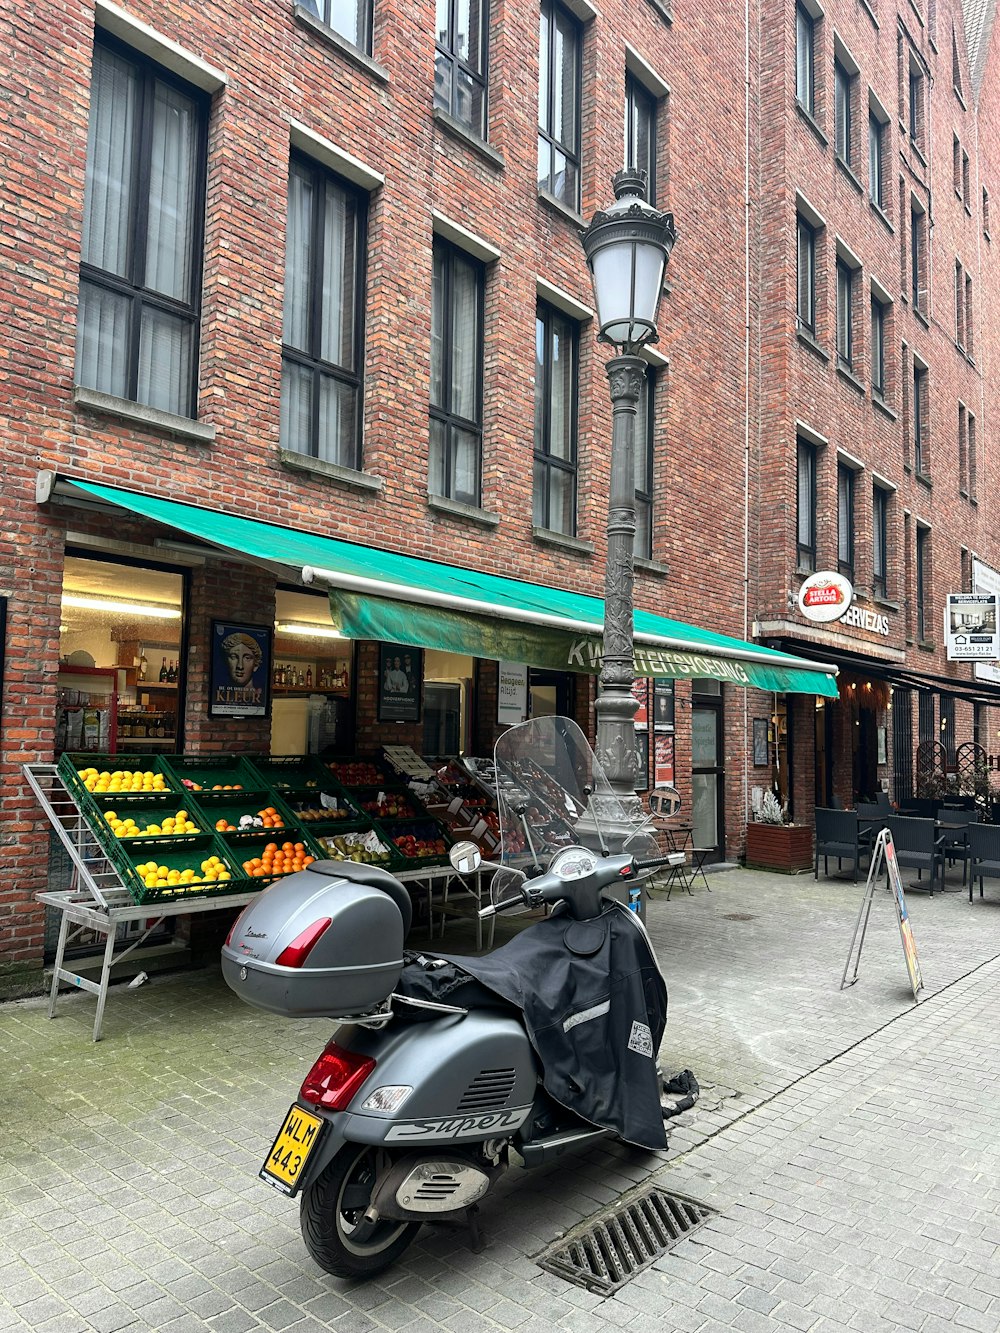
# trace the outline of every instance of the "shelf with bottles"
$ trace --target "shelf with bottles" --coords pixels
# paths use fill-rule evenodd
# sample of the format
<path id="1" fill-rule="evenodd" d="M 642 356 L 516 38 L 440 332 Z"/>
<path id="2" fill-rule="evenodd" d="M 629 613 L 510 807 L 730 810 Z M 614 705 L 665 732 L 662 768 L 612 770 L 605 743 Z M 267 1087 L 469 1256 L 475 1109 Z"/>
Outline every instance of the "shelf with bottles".
<path id="1" fill-rule="evenodd" d="M 119 708 L 117 720 L 119 744 L 130 744 L 165 741 L 172 746 L 176 739 L 176 712 L 142 707 L 123 706 Z"/>
<path id="2" fill-rule="evenodd" d="M 277 661 L 272 670 L 272 692 L 275 697 L 300 696 L 305 694 L 320 693 L 347 696 L 350 691 L 350 673 L 348 659 L 300 659 L 286 657 Z"/>

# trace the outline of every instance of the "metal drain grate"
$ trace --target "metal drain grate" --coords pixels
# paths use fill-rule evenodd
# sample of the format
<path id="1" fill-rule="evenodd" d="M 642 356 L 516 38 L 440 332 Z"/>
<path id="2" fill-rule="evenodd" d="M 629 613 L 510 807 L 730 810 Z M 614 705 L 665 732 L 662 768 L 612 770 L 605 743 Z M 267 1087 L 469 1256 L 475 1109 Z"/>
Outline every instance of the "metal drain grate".
<path id="1" fill-rule="evenodd" d="M 610 1295 L 697 1229 L 714 1214 L 713 1210 L 695 1201 L 652 1187 L 641 1195 L 560 1241 L 538 1261 L 541 1268 L 598 1294 Z"/>

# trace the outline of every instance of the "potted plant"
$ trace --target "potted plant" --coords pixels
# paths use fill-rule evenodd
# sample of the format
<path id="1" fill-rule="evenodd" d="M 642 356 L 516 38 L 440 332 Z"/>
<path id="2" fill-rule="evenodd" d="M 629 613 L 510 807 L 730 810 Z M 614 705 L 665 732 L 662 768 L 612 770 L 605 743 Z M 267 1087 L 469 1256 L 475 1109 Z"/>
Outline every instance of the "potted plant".
<path id="1" fill-rule="evenodd" d="M 759 804 L 755 804 L 751 821 L 747 824 L 745 862 L 748 868 L 767 869 L 789 874 L 811 869 L 813 864 L 813 830 L 809 826 L 786 823 L 781 805 L 772 792 L 766 792 Z"/>

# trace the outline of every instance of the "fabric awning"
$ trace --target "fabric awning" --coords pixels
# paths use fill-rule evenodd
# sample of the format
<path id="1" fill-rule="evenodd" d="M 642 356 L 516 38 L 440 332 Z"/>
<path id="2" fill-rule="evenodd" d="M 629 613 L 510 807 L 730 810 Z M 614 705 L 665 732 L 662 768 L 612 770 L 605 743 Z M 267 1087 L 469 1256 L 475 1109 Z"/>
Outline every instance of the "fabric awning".
<path id="1" fill-rule="evenodd" d="M 56 486 L 60 492 L 116 506 L 253 561 L 294 571 L 297 580 L 328 584 L 333 622 L 348 638 L 394 642 L 595 675 L 600 670 L 603 604 L 601 599 L 364 546 L 86 480 L 60 477 Z M 772 691 L 837 696 L 836 669 L 638 609 L 635 613 L 636 676 L 710 678 Z"/>

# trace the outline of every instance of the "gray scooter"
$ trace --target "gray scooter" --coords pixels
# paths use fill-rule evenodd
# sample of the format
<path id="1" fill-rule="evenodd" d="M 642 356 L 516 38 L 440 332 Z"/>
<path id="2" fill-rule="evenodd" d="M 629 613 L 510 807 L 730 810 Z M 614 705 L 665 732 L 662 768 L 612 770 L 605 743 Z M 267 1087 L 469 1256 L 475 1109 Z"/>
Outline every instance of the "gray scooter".
<path id="1" fill-rule="evenodd" d="M 224 977 L 241 999 L 286 1016 L 332 1016 L 342 1024 L 304 1080 L 260 1171 L 261 1178 L 288 1196 L 300 1196 L 301 1228 L 310 1255 L 328 1273 L 352 1279 L 372 1277 L 397 1260 L 426 1221 L 475 1221 L 475 1207 L 507 1167 L 512 1149 L 530 1167 L 612 1134 L 647 1147 L 663 1145 L 656 1056 L 666 1014 L 666 991 L 638 914 L 606 895 L 611 886 L 642 877 L 670 858 L 609 851 L 604 825 L 615 800 L 575 723 L 545 718 L 560 734 L 523 736 L 550 763 L 523 760 L 529 749 L 509 740 L 496 758 L 505 849 L 493 883 L 494 902 L 479 913 L 546 907 L 548 914 L 483 959 L 403 955 L 412 909 L 405 887 L 390 874 L 370 865 L 322 861 L 269 887 L 239 916 L 221 953 Z M 452 847 L 452 864 L 461 873 L 483 873 L 482 854 L 473 842 Z M 662 792 L 658 802 L 664 811 L 673 798 Z"/>

